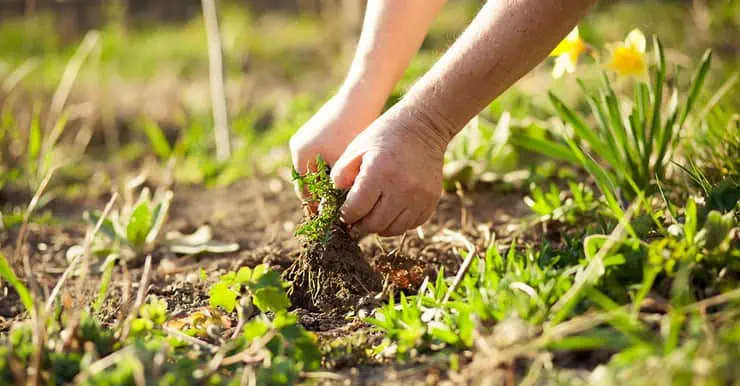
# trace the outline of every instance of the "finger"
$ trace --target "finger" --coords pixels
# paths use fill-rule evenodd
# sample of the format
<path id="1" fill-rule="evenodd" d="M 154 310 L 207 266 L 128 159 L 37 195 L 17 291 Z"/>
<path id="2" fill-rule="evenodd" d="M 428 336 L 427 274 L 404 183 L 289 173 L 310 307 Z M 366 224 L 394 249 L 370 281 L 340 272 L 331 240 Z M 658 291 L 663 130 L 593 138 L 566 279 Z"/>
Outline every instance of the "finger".
<path id="1" fill-rule="evenodd" d="M 385 195 L 382 194 L 378 202 L 369 214 L 361 219 L 357 224 L 357 228 L 368 233 L 379 233 L 385 231 L 395 219 L 399 216 L 403 209 L 399 207 L 398 200 L 394 200 Z"/>
<path id="2" fill-rule="evenodd" d="M 344 204 L 341 209 L 341 218 L 346 224 L 350 225 L 354 224 L 370 213 L 376 205 L 381 196 L 381 185 L 373 175 L 368 174 L 361 170 L 349 191 Z"/>
<path id="3" fill-rule="evenodd" d="M 379 235 L 384 237 L 395 236 L 402 234 L 412 227 L 418 216 L 414 214 L 406 207 L 401 213 L 389 226 L 385 231 L 379 233 Z"/>
<path id="4" fill-rule="evenodd" d="M 360 171 L 362 164 L 363 154 L 356 154 L 345 152 L 336 162 L 331 171 L 331 178 L 336 188 L 344 190 L 352 187 Z"/>

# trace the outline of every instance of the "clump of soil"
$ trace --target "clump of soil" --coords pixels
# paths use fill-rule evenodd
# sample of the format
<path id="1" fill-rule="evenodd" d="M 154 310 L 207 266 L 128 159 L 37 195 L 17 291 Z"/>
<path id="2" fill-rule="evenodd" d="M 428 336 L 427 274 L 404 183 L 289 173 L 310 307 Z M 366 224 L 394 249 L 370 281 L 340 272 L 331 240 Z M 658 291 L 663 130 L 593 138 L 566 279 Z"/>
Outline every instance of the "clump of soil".
<path id="1" fill-rule="evenodd" d="M 326 242 L 312 241 L 306 243 L 299 256 L 284 274 L 284 278 L 292 283 L 288 291 L 294 306 L 310 310 L 322 311 L 335 310 L 342 310 L 357 304 L 360 298 L 382 289 L 382 277 L 366 260 L 356 242 L 350 235 L 345 226 L 339 223 L 332 227 L 331 234 Z"/>

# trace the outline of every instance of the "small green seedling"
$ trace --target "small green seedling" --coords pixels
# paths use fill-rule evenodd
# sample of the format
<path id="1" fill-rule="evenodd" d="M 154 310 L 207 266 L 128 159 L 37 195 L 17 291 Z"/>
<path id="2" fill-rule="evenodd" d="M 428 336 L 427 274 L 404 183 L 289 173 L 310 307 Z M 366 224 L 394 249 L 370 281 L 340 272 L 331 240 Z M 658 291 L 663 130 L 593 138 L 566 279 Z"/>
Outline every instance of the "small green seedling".
<path id="1" fill-rule="evenodd" d="M 226 243 L 214 241 L 211 228 L 207 226 L 201 226 L 193 234 L 183 234 L 177 231 L 169 232 L 162 239 L 161 231 L 166 221 L 173 195 L 169 190 L 157 193 L 153 197 L 150 190 L 145 187 L 140 192 L 136 201 L 127 200 L 120 209 L 113 211 L 109 217 L 104 219 L 100 231 L 113 243 L 113 247 L 100 245 L 94 249 L 95 254 L 106 255 L 117 253 L 125 259 L 130 259 L 143 254 L 162 244 L 167 246 L 170 251 L 177 254 L 192 255 L 202 253 L 227 253 L 237 251 L 240 245 L 234 243 Z M 100 219 L 101 213 L 85 212 L 84 217 L 90 224 L 96 224 Z M 76 246 L 74 251 L 70 252 L 70 257 L 81 253 L 81 246 Z M 127 196 L 131 197 L 134 195 L 128 192 Z"/>
<path id="2" fill-rule="evenodd" d="M 165 223 L 173 196 L 172 191 L 165 191 L 153 197 L 149 188 L 142 188 L 137 200 L 133 202 L 125 202 L 121 208 L 112 211 L 109 218 L 104 219 L 101 228 L 101 233 L 115 242 L 127 247 L 137 255 L 151 249 L 159 239 L 160 232 Z M 90 224 L 96 224 L 100 219 L 100 213 L 85 212 L 84 217 Z"/>
<path id="3" fill-rule="evenodd" d="M 252 269 L 245 267 L 240 268 L 238 272 L 231 272 L 223 275 L 217 283 L 212 286 L 209 292 L 211 306 L 223 308 L 226 312 L 232 312 L 239 303 L 238 299 L 246 297 L 262 312 L 279 312 L 284 311 L 291 305 L 285 290 L 289 284 L 282 281 L 278 273 L 269 269 L 267 265 L 261 264 Z"/>
<path id="4" fill-rule="evenodd" d="M 153 330 L 162 326 L 167 321 L 168 315 L 167 309 L 168 307 L 166 299 L 160 299 L 155 296 L 152 296 L 149 302 L 141 306 L 138 317 L 132 321 L 131 330 L 133 336 L 139 336 L 143 334 L 149 333 Z"/>
<path id="5" fill-rule="evenodd" d="M 310 197 L 308 202 L 318 203 L 318 213 L 314 216 L 308 218 L 295 232 L 296 236 L 302 236 L 310 241 L 319 242 L 323 244 L 327 243 L 332 233 L 333 227 L 340 222 L 340 209 L 346 197 L 346 192 L 335 188 L 329 173 L 330 172 L 329 165 L 319 156 L 317 159 L 316 171 L 302 175 L 293 169 L 293 178 L 296 182 L 300 190 L 307 191 Z"/>
<path id="6" fill-rule="evenodd" d="M 568 183 L 569 187 L 569 191 L 562 191 L 555 185 L 551 183 L 549 191 L 545 191 L 535 184 L 530 185 L 531 195 L 524 198 L 526 205 L 530 207 L 541 220 L 546 221 L 552 220 L 571 224 L 575 224 L 578 219 L 598 206 L 598 202 L 594 198 L 593 191 L 588 187 L 582 183 L 576 183 L 572 181 Z"/>

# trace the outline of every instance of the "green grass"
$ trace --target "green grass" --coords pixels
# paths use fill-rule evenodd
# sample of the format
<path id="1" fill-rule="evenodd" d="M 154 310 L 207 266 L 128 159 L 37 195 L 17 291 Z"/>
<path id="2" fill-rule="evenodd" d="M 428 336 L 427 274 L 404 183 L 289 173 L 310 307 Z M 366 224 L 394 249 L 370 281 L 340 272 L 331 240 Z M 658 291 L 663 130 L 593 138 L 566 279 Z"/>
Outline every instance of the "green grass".
<path id="1" fill-rule="evenodd" d="M 593 63 L 582 66 L 580 89 L 573 78 L 551 82 L 548 63 L 488 107 L 451 145 L 446 156 L 446 188 L 470 200 L 469 190 L 506 188 L 520 195 L 533 214 L 521 218 L 513 240 L 484 239 L 470 227 L 454 237 L 471 243 L 465 251 L 446 251 L 464 267 L 458 272 L 441 270 L 410 292 L 387 288 L 383 296 L 345 316 L 368 325 L 349 335 L 317 337 L 299 324 L 279 274 L 264 264 L 217 273 L 201 270 L 192 288 L 207 299 L 209 306 L 174 315 L 172 299 L 145 294 L 154 270 L 146 256 L 165 250 L 178 255 L 230 253 L 239 245 L 215 242 L 210 226 L 199 227 L 193 234 L 163 233 L 173 192 L 190 185 L 211 187 L 235 181 L 256 172 L 271 177 L 286 171 L 287 154 L 280 154 L 292 132 L 310 117 L 327 90 L 311 89 L 291 98 L 286 114 L 277 114 L 268 129 L 257 128 L 264 107 L 258 103 L 233 115 L 234 156 L 227 162 L 215 162 L 209 113 L 190 107 L 176 114 L 176 132 L 147 116 L 132 118 L 129 145 L 116 152 L 102 154 L 74 147 L 82 133 L 79 117 L 47 127 L 44 108 L 32 109 L 24 99 L 5 98 L 0 129 L 0 192 L 34 192 L 51 169 L 61 167 L 43 204 L 71 193 L 70 182 L 103 180 L 106 192 L 119 180 L 128 185 L 111 213 L 88 214 L 88 226 L 101 225 L 100 233 L 84 238 L 77 232 L 69 232 L 78 244 L 69 256 L 84 256 L 89 247 L 91 272 L 70 268 L 70 276 L 87 274 L 94 285 L 88 303 L 70 308 L 64 297 L 49 299 L 28 289 L 17 267 L 0 254 L 1 283 L 13 288 L 30 318 L 0 337 L 0 383 L 31 381 L 28 367 L 43 375 L 42 383 L 100 385 L 153 383 L 183 385 L 194 380 L 211 385 L 250 383 L 284 385 L 337 375 L 312 371 L 342 369 L 341 360 L 378 366 L 435 364 L 459 380 L 481 380 L 507 368 L 517 382 L 532 381 L 536 384 L 732 384 L 740 381 L 736 364 L 740 359 L 740 167 L 736 156 L 740 143 L 732 59 L 721 47 L 737 28 L 736 6 L 725 2 L 708 2 L 713 19 L 706 42 L 683 30 L 691 16 L 678 4 L 622 2 L 587 18 L 583 34 L 594 46 L 619 39 L 634 26 L 657 33 L 671 50 L 656 44 L 649 79 L 622 81 L 595 76 Z M 254 70 L 301 88 L 302 80 L 321 71 L 334 75 L 335 52 L 319 48 L 328 34 L 318 18 L 256 17 L 236 9 L 227 9 L 223 21 L 228 73 L 239 80 L 242 55 L 252 55 Z M 207 69 L 202 24 L 197 19 L 183 25 L 125 31 L 113 26 L 101 30 L 100 47 L 82 69 L 81 85 L 102 74 L 137 82 L 153 80 L 163 71 L 173 71 L 183 84 L 204 77 Z M 4 74 L 33 57 L 40 58 L 39 67 L 17 87 L 23 91 L 54 90 L 77 45 L 63 46 L 51 31 L 51 20 L 39 19 L 37 31 L 27 32 L 22 22 L 0 25 L 0 50 L 6 51 Z M 318 172 L 294 177 L 325 209 L 299 227 L 296 236 L 325 243 L 344 195 L 332 187 L 327 166 L 319 161 Z M 476 2 L 458 2 L 448 8 L 389 102 L 393 103 L 435 61 L 442 47 L 477 8 Z M 174 179 L 158 194 L 151 194 L 138 182 L 111 174 L 130 169 L 145 165 Z M 3 203 L 0 230 L 12 234 L 21 228 L 24 212 Z M 141 290 L 120 306 L 117 278 L 124 270 Z M 83 226 L 81 221 L 31 216 L 33 227 Z M 524 171 L 518 186 L 508 186 L 511 175 Z M 144 270 L 129 270 L 128 263 L 145 260 Z M 700 54 L 709 47 L 716 49 L 711 62 Z M 442 243 L 430 236 L 420 243 Z M 96 171 L 102 163 L 113 170 Z M 47 310 L 33 306 L 48 301 Z M 74 162 L 59 162 L 71 154 Z M 90 192 L 98 201 L 103 192 Z"/>

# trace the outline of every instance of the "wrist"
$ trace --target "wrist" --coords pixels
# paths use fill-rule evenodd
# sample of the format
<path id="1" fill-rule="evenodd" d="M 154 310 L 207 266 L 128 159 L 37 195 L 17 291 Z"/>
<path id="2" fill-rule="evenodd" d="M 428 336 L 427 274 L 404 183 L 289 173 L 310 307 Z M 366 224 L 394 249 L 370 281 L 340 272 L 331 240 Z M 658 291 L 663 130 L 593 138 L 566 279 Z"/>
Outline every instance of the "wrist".
<path id="1" fill-rule="evenodd" d="M 353 65 L 342 84 L 339 93 L 356 102 L 366 104 L 369 108 L 377 111 L 377 116 L 382 111 L 387 101 L 395 86 L 395 82 L 380 69 L 371 67 L 364 65 L 361 66 Z"/>
<path id="2" fill-rule="evenodd" d="M 412 132 L 442 156 L 453 136 L 452 131 L 448 126 L 445 119 L 434 109 L 427 105 L 406 99 L 402 99 L 386 113 L 396 117 L 398 126 L 404 130 L 408 130 Z"/>
<path id="3" fill-rule="evenodd" d="M 446 114 L 444 109 L 437 106 L 430 102 L 429 98 L 416 97 L 414 94 L 408 94 L 395 106 L 401 110 L 424 128 L 429 136 L 444 150 L 464 124 L 460 125 L 455 122 Z"/>

